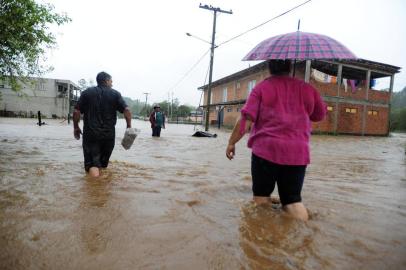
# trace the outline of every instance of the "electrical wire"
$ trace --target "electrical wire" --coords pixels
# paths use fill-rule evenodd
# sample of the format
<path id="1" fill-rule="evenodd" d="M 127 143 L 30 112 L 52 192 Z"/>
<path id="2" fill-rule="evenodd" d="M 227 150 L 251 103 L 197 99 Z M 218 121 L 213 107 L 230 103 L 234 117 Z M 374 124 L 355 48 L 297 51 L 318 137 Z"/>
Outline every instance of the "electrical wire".
<path id="1" fill-rule="evenodd" d="M 201 95 L 199 101 L 198 106 L 196 110 L 197 112 L 197 109 L 201 107 L 202 98 L 204 93 L 204 91 L 201 91 Z M 209 64 L 206 74 L 205 79 L 203 85 L 206 85 L 207 78 L 209 73 L 210 68 L 210 64 Z M 194 132 L 196 129 L 196 122 L 194 126 Z"/>
<path id="2" fill-rule="evenodd" d="M 170 88 L 168 88 L 172 90 L 171 91 L 181 83 L 190 73 L 203 59 L 208 53 L 210 50 L 209 48 L 199 59 L 186 73 L 182 76 L 180 80 L 177 81 L 179 82 L 177 82 Z"/>
<path id="3" fill-rule="evenodd" d="M 206 74 L 205 79 L 203 85 L 206 85 L 206 82 L 210 68 L 210 66 L 209 64 Z M 199 106 L 197 107 L 200 107 L 201 102 L 204 91 L 202 91 L 201 96 L 199 102 Z"/>
<path id="4" fill-rule="evenodd" d="M 306 4 L 312 1 L 313 0 L 308 0 L 308 1 L 301 3 L 301 4 L 294 7 L 272 18 L 244 32 L 229 39 L 223 42 L 216 46 L 218 47 L 227 43 L 248 33 L 249 32 L 254 30 L 276 19 Z"/>
<path id="5" fill-rule="evenodd" d="M 216 48 L 227 43 L 244 35 L 251 31 L 252 31 L 286 14 L 312 1 L 310 0 L 307 1 L 302 3 L 268 20 L 244 32 L 225 41 L 216 46 Z M 168 89 L 171 89 L 171 91 L 181 83 L 190 73 L 203 59 L 208 53 L 210 49 L 205 52 L 193 66 L 183 75 L 179 81 L 174 84 L 175 85 Z M 202 95 L 201 95 L 199 103 L 199 107 L 201 101 Z M 206 74 L 205 82 L 206 82 L 208 71 Z M 205 85 L 205 84 L 206 83 L 202 84 Z M 203 90 L 202 93 L 203 95 Z"/>

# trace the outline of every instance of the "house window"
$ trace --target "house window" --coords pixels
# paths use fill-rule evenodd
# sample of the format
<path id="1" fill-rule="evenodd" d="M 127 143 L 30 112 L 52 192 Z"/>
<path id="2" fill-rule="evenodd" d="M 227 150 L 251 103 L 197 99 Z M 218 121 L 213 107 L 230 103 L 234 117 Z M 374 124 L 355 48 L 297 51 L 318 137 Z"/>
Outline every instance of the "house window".
<path id="1" fill-rule="evenodd" d="M 327 111 L 333 111 L 333 107 L 331 106 L 327 106 Z"/>
<path id="2" fill-rule="evenodd" d="M 248 95 L 250 93 L 255 86 L 256 84 L 256 80 L 252 80 L 248 82 Z"/>
<path id="3" fill-rule="evenodd" d="M 236 85 L 236 89 L 240 89 L 240 82 L 237 82 Z"/>
<path id="4" fill-rule="evenodd" d="M 45 84 L 42 82 L 36 82 L 35 87 L 36 90 L 41 91 L 45 91 Z"/>
<path id="5" fill-rule="evenodd" d="M 345 111 L 346 113 L 350 113 L 354 114 L 357 113 L 357 109 L 355 108 L 346 108 Z"/>
<path id="6" fill-rule="evenodd" d="M 368 112 L 368 116 L 369 115 L 377 116 L 378 115 L 378 111 L 374 110 L 369 110 Z"/>
<path id="7" fill-rule="evenodd" d="M 233 110 L 233 108 L 232 107 L 228 107 L 227 110 L 227 112 L 232 112 Z"/>
<path id="8" fill-rule="evenodd" d="M 237 107 L 237 112 L 240 112 L 241 108 Z"/>
<path id="9" fill-rule="evenodd" d="M 227 102 L 227 87 L 223 88 L 223 91 L 222 102 Z"/>

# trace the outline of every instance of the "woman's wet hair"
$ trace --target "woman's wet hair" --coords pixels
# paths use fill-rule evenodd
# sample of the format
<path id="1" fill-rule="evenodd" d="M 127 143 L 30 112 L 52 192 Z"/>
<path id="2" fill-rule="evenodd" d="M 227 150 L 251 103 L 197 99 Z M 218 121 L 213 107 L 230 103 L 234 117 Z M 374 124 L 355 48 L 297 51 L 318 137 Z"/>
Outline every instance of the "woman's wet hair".
<path id="1" fill-rule="evenodd" d="M 268 63 L 269 70 L 272 75 L 285 74 L 289 73 L 290 71 L 291 65 L 291 61 L 289 60 L 269 60 Z"/>
<path id="2" fill-rule="evenodd" d="M 99 73 L 98 73 L 96 77 L 97 84 L 99 85 L 103 85 L 107 82 L 105 81 L 112 79 L 111 75 L 110 75 L 107 73 L 103 71 Z"/>

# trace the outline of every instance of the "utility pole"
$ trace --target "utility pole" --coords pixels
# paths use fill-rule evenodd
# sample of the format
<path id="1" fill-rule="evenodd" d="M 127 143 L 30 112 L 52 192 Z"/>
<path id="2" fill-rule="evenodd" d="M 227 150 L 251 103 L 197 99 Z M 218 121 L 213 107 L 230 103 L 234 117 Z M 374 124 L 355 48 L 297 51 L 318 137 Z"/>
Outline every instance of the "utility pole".
<path id="1" fill-rule="evenodd" d="M 206 116 L 205 127 L 205 131 L 209 131 L 209 119 L 210 113 L 211 93 L 212 76 L 213 70 L 213 63 L 215 44 L 216 19 L 217 13 L 218 12 L 230 14 L 233 14 L 232 10 L 228 11 L 223 10 L 217 7 L 217 8 L 211 6 L 199 4 L 199 8 L 206 9 L 212 11 L 214 16 L 213 23 L 212 39 L 211 44 L 210 64 L 209 79 L 208 86 L 207 99 Z"/>
<path id="2" fill-rule="evenodd" d="M 147 107 L 148 95 L 151 93 L 142 93 L 145 95 L 146 99 L 145 104 L 145 108 L 144 106 L 146 115 L 148 117 Z"/>
<path id="3" fill-rule="evenodd" d="M 167 111 L 167 116 L 169 119 L 170 113 L 170 92 L 168 92 L 168 96 Z"/>
<path id="4" fill-rule="evenodd" d="M 172 94 L 171 103 L 171 110 L 170 117 L 172 120 L 173 114 L 173 94 L 174 94 L 172 91 L 171 96 Z"/>

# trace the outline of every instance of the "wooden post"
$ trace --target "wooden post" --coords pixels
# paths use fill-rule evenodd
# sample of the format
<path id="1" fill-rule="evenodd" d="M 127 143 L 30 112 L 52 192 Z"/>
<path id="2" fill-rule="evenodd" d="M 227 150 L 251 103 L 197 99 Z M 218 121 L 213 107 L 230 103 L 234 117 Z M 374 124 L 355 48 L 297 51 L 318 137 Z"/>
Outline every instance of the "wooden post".
<path id="1" fill-rule="evenodd" d="M 387 123 L 388 127 L 387 134 L 385 135 L 389 136 L 390 130 L 391 121 L 390 123 L 391 104 L 392 96 L 394 81 L 394 74 L 392 74 L 390 80 L 389 94 L 388 111 L 388 118 Z"/>
<path id="2" fill-rule="evenodd" d="M 39 111 L 37 112 L 38 116 L 38 125 L 41 126 L 42 125 L 41 112 Z"/>
<path id="3" fill-rule="evenodd" d="M 74 87 L 70 84 L 68 84 L 68 112 L 67 117 L 68 125 L 70 124 L 70 120 L 71 108 L 72 103 L 73 89 L 72 92 L 72 97 L 71 94 L 71 89 Z"/>
<path id="4" fill-rule="evenodd" d="M 309 83 L 310 79 L 311 69 L 311 60 L 306 60 L 306 64 L 305 77 L 305 82 Z"/>
<path id="5" fill-rule="evenodd" d="M 338 131 L 338 122 L 339 116 L 338 118 L 339 110 L 339 101 L 341 84 L 342 76 L 342 68 L 343 68 L 342 64 L 340 64 L 338 65 L 337 78 L 338 87 L 337 90 L 337 94 L 336 107 L 334 121 L 334 134 L 336 135 Z"/>

